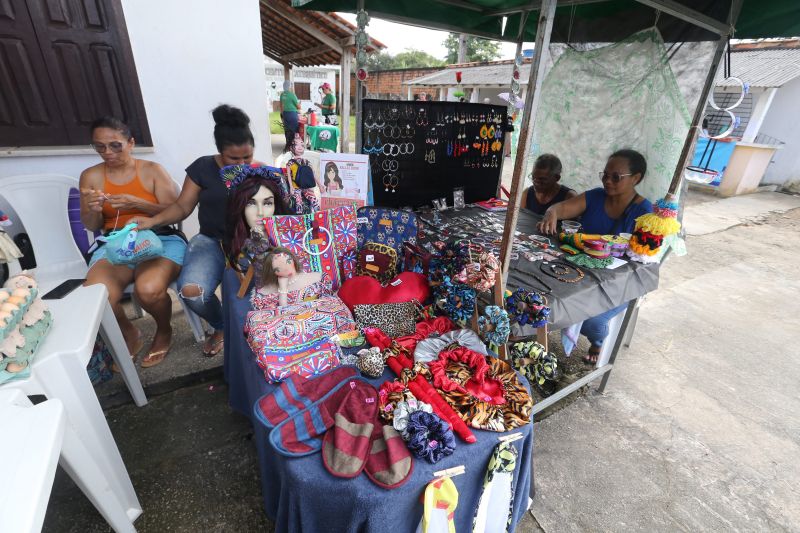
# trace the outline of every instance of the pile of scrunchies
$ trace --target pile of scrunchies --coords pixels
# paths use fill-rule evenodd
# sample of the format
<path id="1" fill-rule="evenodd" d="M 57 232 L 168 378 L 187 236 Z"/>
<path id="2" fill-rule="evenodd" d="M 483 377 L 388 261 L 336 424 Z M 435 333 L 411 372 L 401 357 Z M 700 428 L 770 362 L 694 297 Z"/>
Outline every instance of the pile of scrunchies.
<path id="1" fill-rule="evenodd" d="M 391 409 L 392 417 L 392 425 L 400 434 L 412 453 L 417 457 L 435 463 L 444 457 L 452 454 L 455 449 L 455 438 L 449 424 L 433 413 L 433 407 L 412 397 L 406 400 L 395 402 Z"/>
<path id="2" fill-rule="evenodd" d="M 535 328 L 546 326 L 551 310 L 547 305 L 543 296 L 535 292 L 531 292 L 519 287 L 513 292 L 506 292 L 505 306 L 512 323 L 517 323 L 522 326 L 529 325 Z"/>
<path id="3" fill-rule="evenodd" d="M 490 290 L 496 284 L 496 275 L 500 268 L 500 263 L 496 256 L 490 252 L 483 252 L 478 257 L 477 262 L 470 262 L 464 266 L 455 277 L 456 280 L 467 285 L 479 292 L 485 292 Z"/>
<path id="4" fill-rule="evenodd" d="M 494 346 L 501 346 L 507 342 L 510 334 L 510 321 L 508 313 L 505 310 L 498 306 L 491 305 L 486 307 L 483 315 L 478 318 L 478 323 L 481 335 L 485 341 Z"/>

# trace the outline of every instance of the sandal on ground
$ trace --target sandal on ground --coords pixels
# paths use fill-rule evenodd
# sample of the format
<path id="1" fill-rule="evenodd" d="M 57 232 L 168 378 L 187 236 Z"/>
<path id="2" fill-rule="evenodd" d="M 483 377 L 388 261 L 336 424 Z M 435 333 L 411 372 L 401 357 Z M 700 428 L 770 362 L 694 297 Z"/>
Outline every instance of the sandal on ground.
<path id="1" fill-rule="evenodd" d="M 149 352 L 142 361 L 141 366 L 143 368 L 147 368 L 155 366 L 163 362 L 171 347 L 171 344 L 167 349 L 160 350 L 153 352 Z"/>
<path id="2" fill-rule="evenodd" d="M 586 356 L 583 357 L 582 360 L 584 364 L 591 365 L 596 365 L 602 348 L 600 347 L 591 346 Z"/>
<path id="3" fill-rule="evenodd" d="M 224 337 L 222 337 L 211 344 L 208 351 L 203 350 L 203 355 L 206 357 L 213 357 L 219 354 L 223 350 L 224 344 Z"/>
<path id="4" fill-rule="evenodd" d="M 135 363 L 138 352 L 143 348 L 145 343 L 144 336 L 140 333 L 134 348 L 131 352 L 131 360 Z M 111 368 L 114 373 L 120 373 L 121 371 L 116 362 L 113 362 Z"/>

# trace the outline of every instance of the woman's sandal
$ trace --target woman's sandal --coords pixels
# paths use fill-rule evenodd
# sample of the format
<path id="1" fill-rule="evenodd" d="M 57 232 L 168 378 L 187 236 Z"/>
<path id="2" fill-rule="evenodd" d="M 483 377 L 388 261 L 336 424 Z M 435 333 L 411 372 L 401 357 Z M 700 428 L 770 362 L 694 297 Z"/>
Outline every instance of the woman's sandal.
<path id="1" fill-rule="evenodd" d="M 213 357 L 219 354 L 223 350 L 224 346 L 224 338 L 220 338 L 220 339 L 211 344 L 210 348 L 211 348 L 208 352 L 204 351 L 203 353 L 205 357 Z"/>
<path id="2" fill-rule="evenodd" d="M 167 349 L 159 350 L 154 352 L 150 352 L 144 357 L 140 366 L 143 368 L 147 368 L 155 366 L 162 363 L 171 348 L 171 343 Z"/>
<path id="3" fill-rule="evenodd" d="M 587 355 L 582 358 L 583 363 L 589 365 L 596 365 L 598 361 L 598 358 L 601 352 L 602 347 L 591 346 L 588 351 Z"/>
<path id="4" fill-rule="evenodd" d="M 144 346 L 145 343 L 143 334 L 140 333 L 135 345 L 135 349 L 131 351 L 131 360 L 135 363 L 137 355 L 141 350 Z M 116 373 L 120 373 L 121 371 L 115 362 L 111 365 L 112 372 Z"/>

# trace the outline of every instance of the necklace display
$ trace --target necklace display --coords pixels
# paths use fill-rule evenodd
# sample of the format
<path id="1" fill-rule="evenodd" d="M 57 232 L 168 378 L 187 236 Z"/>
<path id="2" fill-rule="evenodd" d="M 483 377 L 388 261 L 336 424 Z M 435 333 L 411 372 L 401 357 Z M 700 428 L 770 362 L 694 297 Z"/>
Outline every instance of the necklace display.
<path id="1" fill-rule="evenodd" d="M 540 265 L 540 269 L 543 273 L 560 281 L 566 283 L 576 283 L 584 278 L 584 271 L 575 266 L 559 263 L 554 263 L 542 262 Z"/>

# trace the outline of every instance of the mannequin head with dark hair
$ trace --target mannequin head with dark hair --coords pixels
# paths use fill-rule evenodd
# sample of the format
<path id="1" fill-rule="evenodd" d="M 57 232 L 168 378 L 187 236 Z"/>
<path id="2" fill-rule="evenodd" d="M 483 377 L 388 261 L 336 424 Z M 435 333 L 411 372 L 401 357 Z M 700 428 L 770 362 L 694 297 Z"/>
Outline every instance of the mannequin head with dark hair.
<path id="1" fill-rule="evenodd" d="M 232 266 L 237 267 L 239 256 L 245 245 L 245 241 L 254 233 L 263 235 L 263 227 L 260 222 L 268 216 L 290 214 L 281 193 L 280 186 L 272 179 L 260 176 L 251 176 L 244 180 L 235 190 L 228 199 L 226 227 L 226 254 Z"/>

